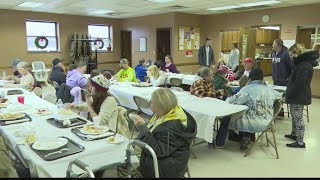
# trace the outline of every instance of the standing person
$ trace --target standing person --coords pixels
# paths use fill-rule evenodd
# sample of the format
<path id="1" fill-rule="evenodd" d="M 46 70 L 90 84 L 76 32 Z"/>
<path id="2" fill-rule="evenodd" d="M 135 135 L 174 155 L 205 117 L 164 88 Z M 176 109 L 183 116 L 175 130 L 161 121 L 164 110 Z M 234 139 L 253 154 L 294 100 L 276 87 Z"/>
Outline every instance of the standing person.
<path id="1" fill-rule="evenodd" d="M 208 37 L 207 37 L 204 45 L 200 47 L 198 54 L 198 57 L 199 65 L 203 67 L 210 67 L 211 65 L 215 65 L 214 57 L 214 53 L 212 48 L 211 46 L 212 42 L 212 38 Z"/>
<path id="2" fill-rule="evenodd" d="M 230 52 L 229 57 L 228 64 L 229 68 L 231 68 L 233 72 L 236 72 L 238 69 L 240 56 L 240 52 L 238 48 L 238 42 L 234 41 L 233 41 L 231 45 L 231 49 L 232 48 Z"/>
<path id="3" fill-rule="evenodd" d="M 57 82 L 59 85 L 63 83 L 66 83 L 66 75 L 64 73 L 62 61 L 61 59 L 55 58 L 52 62 L 52 70 L 50 76 L 50 80 L 53 81 Z"/>
<path id="4" fill-rule="evenodd" d="M 81 88 L 85 88 L 87 84 L 87 80 L 83 74 L 86 72 L 87 66 L 84 62 L 80 62 L 76 65 L 73 65 L 73 64 L 69 66 L 69 70 L 67 74 L 66 82 L 66 86 L 67 85 L 72 88 L 77 87 L 77 86 Z"/>
<path id="5" fill-rule="evenodd" d="M 290 104 L 290 110 L 292 118 L 292 129 L 291 134 L 284 136 L 296 142 L 285 145 L 288 147 L 295 148 L 305 148 L 305 144 L 303 140 L 305 128 L 303 119 L 303 115 L 304 105 L 311 105 L 311 88 L 310 86 L 313 74 L 313 67 L 318 66 L 318 62 L 316 61 L 319 57 L 319 52 L 315 51 L 304 52 L 304 50 L 300 44 L 294 44 L 289 50 L 291 56 L 295 65 L 289 79 L 286 91 L 285 97 L 286 99 L 286 103 Z"/>
<path id="6" fill-rule="evenodd" d="M 273 50 L 272 57 L 272 77 L 274 84 L 275 85 L 282 86 L 286 86 L 288 81 L 289 76 L 293 65 L 293 63 L 290 59 L 290 58 L 287 47 L 286 48 L 283 44 L 283 41 L 280 39 L 275 39 L 272 46 L 274 51 Z"/>
<path id="7" fill-rule="evenodd" d="M 124 58 L 120 60 L 120 64 L 119 64 L 122 69 L 115 75 L 115 79 L 118 81 L 123 82 L 127 81 L 132 82 L 138 82 L 138 81 L 136 77 L 135 71 L 128 65 L 129 63 L 130 62 L 126 59 Z"/>
<path id="8" fill-rule="evenodd" d="M 313 49 L 313 50 L 318 52 L 320 55 L 320 44 L 318 43 L 316 44 L 314 44 Z M 320 63 L 320 58 L 317 59 L 318 63 Z"/>
<path id="9" fill-rule="evenodd" d="M 139 63 L 135 68 L 135 73 L 138 80 L 139 78 L 140 82 L 144 82 L 144 79 L 147 75 L 147 71 L 146 66 L 147 68 L 146 60 L 143 58 L 142 57 L 139 61 Z"/>
<path id="10" fill-rule="evenodd" d="M 179 73 L 179 72 L 176 67 L 176 66 L 173 62 L 173 60 L 171 56 L 170 55 L 166 55 L 165 58 L 165 62 L 161 68 L 162 71 L 166 72 Z"/>

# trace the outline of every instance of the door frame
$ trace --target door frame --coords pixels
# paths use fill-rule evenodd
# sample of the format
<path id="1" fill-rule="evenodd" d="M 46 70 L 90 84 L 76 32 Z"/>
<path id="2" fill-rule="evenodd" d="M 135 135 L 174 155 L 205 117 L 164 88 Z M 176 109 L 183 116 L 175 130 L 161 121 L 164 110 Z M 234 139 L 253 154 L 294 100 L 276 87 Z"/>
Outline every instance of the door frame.
<path id="1" fill-rule="evenodd" d="M 159 60 L 157 56 L 158 54 L 158 41 L 157 36 L 158 30 L 169 30 L 170 32 L 170 54 L 172 58 L 173 55 L 172 54 L 173 50 L 172 52 L 173 48 L 172 41 L 172 27 L 163 27 L 161 28 L 156 28 L 156 52 L 155 56 L 156 54 L 156 60 L 154 61 L 158 61 Z"/>
<path id="2" fill-rule="evenodd" d="M 121 47 L 120 52 L 120 57 L 121 55 L 120 59 L 122 59 L 122 47 L 121 49 L 122 45 L 122 32 L 130 32 L 131 36 L 131 40 L 130 38 L 131 44 L 130 43 L 131 49 L 131 59 L 127 61 L 129 61 L 129 65 L 131 68 L 132 64 L 132 30 L 120 30 L 120 49 Z"/>

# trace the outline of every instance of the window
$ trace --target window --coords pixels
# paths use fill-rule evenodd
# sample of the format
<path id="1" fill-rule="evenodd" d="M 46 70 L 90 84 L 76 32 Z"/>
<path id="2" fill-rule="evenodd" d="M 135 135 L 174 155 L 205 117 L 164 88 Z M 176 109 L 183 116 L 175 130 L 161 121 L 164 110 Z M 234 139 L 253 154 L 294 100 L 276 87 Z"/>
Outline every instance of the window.
<path id="1" fill-rule="evenodd" d="M 98 41 L 96 47 L 94 46 L 94 42 L 92 42 L 92 50 L 98 49 L 98 51 L 112 51 L 113 47 L 112 38 L 111 36 L 112 32 L 112 27 L 108 25 L 107 25 L 92 24 L 88 25 L 88 33 L 90 37 L 91 35 L 91 39 L 95 40 L 97 39 L 101 39 L 103 42 L 104 46 L 100 49 L 102 43 Z"/>
<path id="2" fill-rule="evenodd" d="M 52 51 L 57 51 L 59 50 L 58 41 L 58 25 L 56 22 L 40 21 L 36 21 L 28 20 L 26 21 L 27 41 L 27 45 L 28 51 L 43 51 L 47 52 Z M 48 40 L 48 45 L 45 49 L 37 48 L 35 44 L 35 39 L 39 36 L 45 36 Z M 46 42 L 44 41 L 46 40 L 40 40 L 39 43 L 40 46 L 44 46 Z"/>

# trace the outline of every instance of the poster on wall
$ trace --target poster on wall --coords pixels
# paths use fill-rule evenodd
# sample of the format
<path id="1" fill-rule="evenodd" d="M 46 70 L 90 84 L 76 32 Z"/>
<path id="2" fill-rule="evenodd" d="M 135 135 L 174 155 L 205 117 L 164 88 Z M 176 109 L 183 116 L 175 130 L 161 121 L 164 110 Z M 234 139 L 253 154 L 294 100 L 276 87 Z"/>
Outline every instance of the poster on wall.
<path id="1" fill-rule="evenodd" d="M 190 37 L 193 41 L 195 38 L 195 28 L 194 27 L 190 27 Z"/>
<path id="2" fill-rule="evenodd" d="M 190 38 L 190 32 L 185 32 L 185 38 L 183 39 L 186 39 L 188 41 L 192 40 Z"/>
<path id="3" fill-rule="evenodd" d="M 193 57 L 193 53 L 190 49 L 190 51 L 186 51 L 186 57 Z"/>
<path id="4" fill-rule="evenodd" d="M 180 46 L 184 46 L 184 29 L 180 29 L 179 32 L 179 44 Z"/>
<path id="5" fill-rule="evenodd" d="M 191 41 L 188 41 L 187 44 L 187 49 L 191 49 L 192 45 L 191 46 Z"/>
<path id="6" fill-rule="evenodd" d="M 199 49 L 199 41 L 195 41 L 194 47 L 195 49 Z"/>

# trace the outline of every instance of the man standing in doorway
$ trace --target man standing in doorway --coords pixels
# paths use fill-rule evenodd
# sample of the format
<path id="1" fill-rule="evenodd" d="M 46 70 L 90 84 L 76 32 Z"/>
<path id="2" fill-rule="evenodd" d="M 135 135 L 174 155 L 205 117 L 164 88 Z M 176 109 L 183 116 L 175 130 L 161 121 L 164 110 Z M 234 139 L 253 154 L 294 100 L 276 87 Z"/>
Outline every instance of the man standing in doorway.
<path id="1" fill-rule="evenodd" d="M 293 62 L 290 58 L 288 51 L 288 48 L 283 45 L 283 41 L 280 39 L 275 39 L 272 46 L 274 51 L 272 54 L 272 77 L 274 84 L 275 85 L 282 86 L 286 86 L 288 81 L 289 76 L 291 72 L 291 70 L 293 66 Z"/>
<path id="2" fill-rule="evenodd" d="M 215 65 L 214 56 L 213 50 L 211 46 L 212 42 L 212 38 L 208 37 L 207 39 L 206 37 L 206 41 L 204 45 L 200 47 L 198 55 L 198 59 L 200 66 L 205 67 L 209 67 L 209 69 L 211 65 Z"/>

